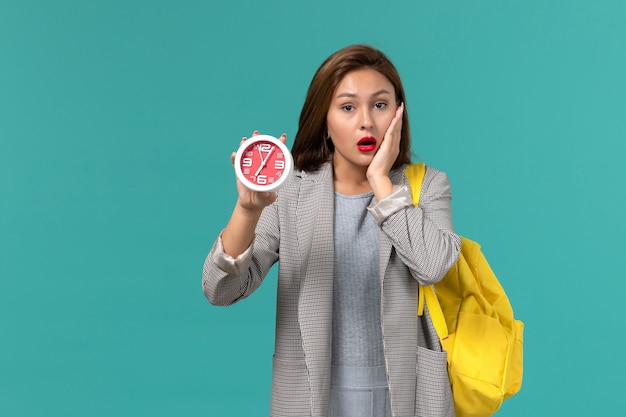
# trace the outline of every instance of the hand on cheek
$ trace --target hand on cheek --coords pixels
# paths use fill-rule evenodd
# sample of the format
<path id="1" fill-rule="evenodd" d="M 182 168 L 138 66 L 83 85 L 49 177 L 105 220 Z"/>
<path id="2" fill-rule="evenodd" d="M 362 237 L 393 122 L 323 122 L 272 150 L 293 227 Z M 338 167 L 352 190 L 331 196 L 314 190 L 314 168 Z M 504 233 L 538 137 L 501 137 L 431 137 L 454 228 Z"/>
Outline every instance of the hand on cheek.
<path id="1" fill-rule="evenodd" d="M 396 112 L 385 134 L 381 144 L 368 168 L 367 174 L 368 178 L 375 176 L 388 176 L 390 170 L 397 158 L 400 152 L 400 145 L 402 126 L 402 120 L 404 108 L 404 104 L 402 102 L 396 111 Z"/>

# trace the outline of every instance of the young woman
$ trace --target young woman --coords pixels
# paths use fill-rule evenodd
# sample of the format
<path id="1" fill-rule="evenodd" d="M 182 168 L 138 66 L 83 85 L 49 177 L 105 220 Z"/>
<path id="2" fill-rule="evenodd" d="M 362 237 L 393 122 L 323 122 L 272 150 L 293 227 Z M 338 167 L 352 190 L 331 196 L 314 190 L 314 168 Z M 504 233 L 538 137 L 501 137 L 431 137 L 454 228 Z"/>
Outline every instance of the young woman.
<path id="1" fill-rule="evenodd" d="M 428 314 L 417 318 L 418 283 L 429 286 L 441 279 L 458 258 L 461 241 L 452 228 L 450 183 L 444 173 L 427 166 L 419 205 L 414 207 L 404 169 L 410 162 L 410 137 L 404 90 L 395 67 L 382 52 L 365 45 L 352 45 L 335 52 L 321 65 L 314 76 L 305 99 L 292 152 L 297 170 L 291 180 L 277 193 L 253 193 L 237 182 L 239 197 L 229 222 L 216 241 L 202 270 L 205 296 L 214 305 L 229 305 L 250 295 L 262 282 L 271 266 L 279 261 L 275 352 L 273 364 L 271 416 L 454 416 L 446 360 Z"/>

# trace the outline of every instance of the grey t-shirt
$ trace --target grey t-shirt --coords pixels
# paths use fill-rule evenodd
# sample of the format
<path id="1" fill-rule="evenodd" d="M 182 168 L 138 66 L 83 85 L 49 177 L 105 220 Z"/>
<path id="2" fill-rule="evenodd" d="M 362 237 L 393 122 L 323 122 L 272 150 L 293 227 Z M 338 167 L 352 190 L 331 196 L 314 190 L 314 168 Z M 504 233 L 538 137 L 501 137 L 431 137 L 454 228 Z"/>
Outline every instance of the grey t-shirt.
<path id="1" fill-rule="evenodd" d="M 347 196 L 335 192 L 334 265 L 333 298 L 333 316 L 332 365 L 369 367 L 385 365 L 380 312 L 381 294 L 379 267 L 379 228 L 373 216 L 368 212 L 367 207 L 373 200 L 373 193 Z"/>

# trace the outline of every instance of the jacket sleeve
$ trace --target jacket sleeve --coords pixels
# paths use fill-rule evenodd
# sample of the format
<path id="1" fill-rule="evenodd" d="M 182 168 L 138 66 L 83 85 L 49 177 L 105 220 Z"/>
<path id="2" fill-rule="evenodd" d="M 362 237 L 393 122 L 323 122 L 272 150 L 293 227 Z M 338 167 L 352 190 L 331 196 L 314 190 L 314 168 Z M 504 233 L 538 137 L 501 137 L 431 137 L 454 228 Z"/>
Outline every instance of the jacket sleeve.
<path id="1" fill-rule="evenodd" d="M 450 190 L 450 183 L 446 174 L 428 166 L 423 183 L 419 207 L 409 204 L 389 215 L 381 224 L 382 229 L 389 236 L 398 255 L 410 270 L 411 274 L 420 284 L 430 285 L 439 281 L 456 262 L 459 256 L 461 243 L 460 237 L 454 233 L 450 201 L 452 197 Z M 407 185 L 407 190 L 410 196 L 410 190 Z"/>
<path id="2" fill-rule="evenodd" d="M 202 283 L 204 294 L 211 304 L 223 306 L 230 305 L 248 296 L 259 287 L 271 267 L 278 259 L 278 221 L 276 217 L 277 210 L 275 203 L 265 208 L 256 227 L 253 243 L 246 251 L 235 259 L 224 253 L 221 242 L 221 237 L 217 238 L 204 262 Z"/>

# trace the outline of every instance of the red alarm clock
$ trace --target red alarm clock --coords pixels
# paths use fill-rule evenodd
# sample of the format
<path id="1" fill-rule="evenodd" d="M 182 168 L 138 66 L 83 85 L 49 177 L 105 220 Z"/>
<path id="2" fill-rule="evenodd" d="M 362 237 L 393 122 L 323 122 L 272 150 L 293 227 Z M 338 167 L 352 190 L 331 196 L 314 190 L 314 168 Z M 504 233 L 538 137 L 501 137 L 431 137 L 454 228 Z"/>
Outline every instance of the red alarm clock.
<path id="1" fill-rule="evenodd" d="M 244 141 L 240 146 L 236 154 L 234 164 L 237 177 L 246 187 L 254 191 L 261 192 L 277 191 L 289 178 L 292 174 L 294 168 L 293 159 L 289 150 L 283 142 L 273 136 L 265 135 L 257 135 Z"/>

